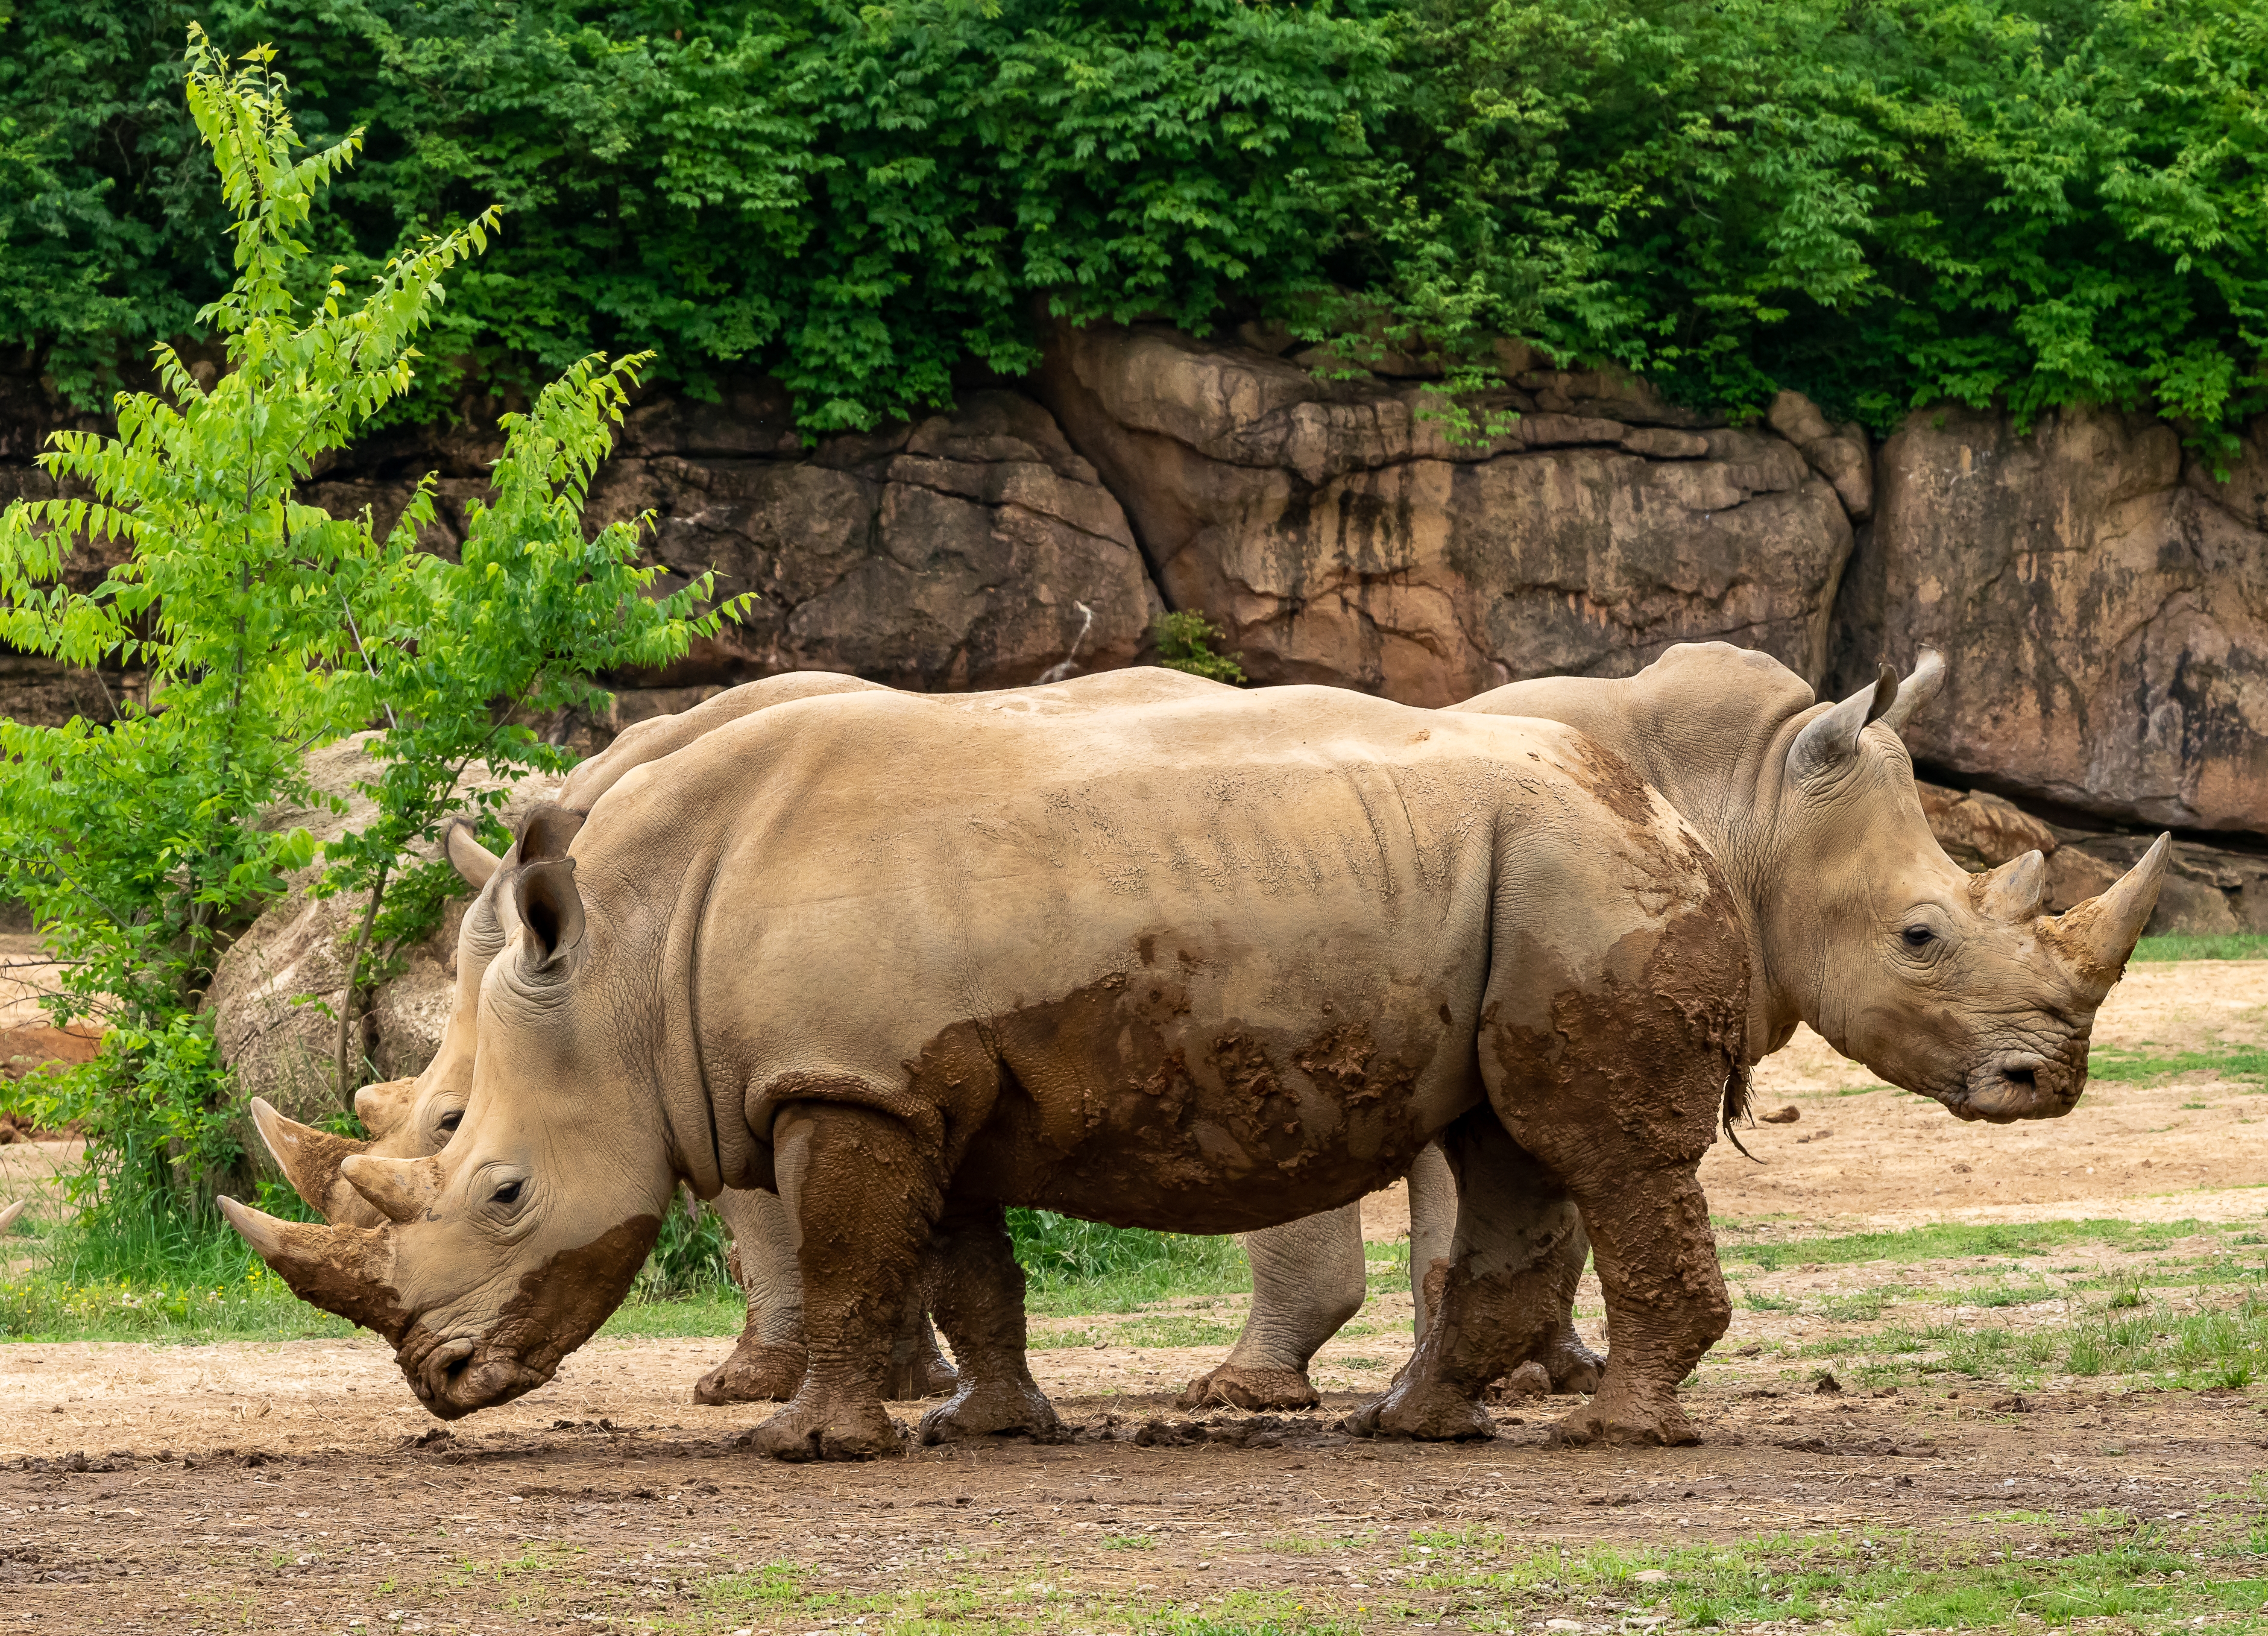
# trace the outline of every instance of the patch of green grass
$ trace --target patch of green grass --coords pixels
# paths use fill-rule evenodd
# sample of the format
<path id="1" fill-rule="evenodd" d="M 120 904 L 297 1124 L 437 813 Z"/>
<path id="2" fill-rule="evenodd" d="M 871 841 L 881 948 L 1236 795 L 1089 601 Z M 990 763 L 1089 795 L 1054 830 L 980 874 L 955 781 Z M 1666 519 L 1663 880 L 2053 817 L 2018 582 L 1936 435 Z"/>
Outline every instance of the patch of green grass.
<path id="1" fill-rule="evenodd" d="M 1152 1550 L 1158 1545 L 1158 1540 L 1154 1536 L 1135 1535 L 1110 1535 L 1101 1537 L 1100 1543 L 1102 1548 L 1108 1550 Z"/>
<path id="2" fill-rule="evenodd" d="M 1838 1097 L 1845 1097 L 1867 1095 L 1883 1088 L 1876 1084 L 1862 1084 L 1840 1088 L 1834 1094 Z"/>
<path id="3" fill-rule="evenodd" d="M 1768 1292 L 1758 1290 L 1749 1284 L 1744 1283 L 1739 1285 L 1742 1305 L 1749 1310 L 1789 1311 L 1799 1310 L 1800 1303 L 1793 1299 L 1773 1295 Z"/>
<path id="4" fill-rule="evenodd" d="M 2090 1219 L 2028 1223 L 1941 1223 L 1917 1229 L 1798 1240 L 1733 1244 L 1719 1249 L 1722 1261 L 1751 1263 L 1769 1271 L 1790 1265 L 1861 1263 L 1876 1260 L 1898 1262 L 2038 1255 L 2078 1243 L 2095 1243 L 2126 1252 L 2161 1250 L 2203 1229 L 2193 1219 L 2161 1224 Z"/>
<path id="5" fill-rule="evenodd" d="M 2162 1053 L 2148 1049 L 2096 1045 L 2090 1050 L 2088 1067 L 2089 1079 L 2132 1083 L 2151 1083 L 2180 1073 L 2205 1071 L 2226 1082 L 2268 1088 L 2268 1047 L 2223 1045 L 2209 1050 Z M 2183 1104 L 2185 1107 L 2206 1105 L 2200 1104 Z"/>
<path id="6" fill-rule="evenodd" d="M 2020 1628 L 2140 1614 L 2191 1618 L 2260 1606 L 2259 1580 L 2172 1579 L 2175 1571 L 2197 1568 L 2161 1532 L 2116 1517 L 2097 1527 L 2062 1525 L 2051 1517 L 2020 1519 L 2050 1536 L 2020 1552 L 1999 1529 L 1965 1541 L 1891 1532 L 1797 1538 L 1785 1533 L 1727 1544 L 1538 1550 L 1495 1534 L 1412 1534 L 1425 1574 L 1410 1584 L 1482 1594 L 1502 1607 L 1506 1625 L 1533 1627 L 1556 1613 L 1580 1612 L 1589 1620 L 1643 1610 L 1678 1629 L 1720 1629 L 1767 1622 L 1818 1622 L 1880 1636 L 1894 1631 Z"/>
<path id="7" fill-rule="evenodd" d="M 2142 938 L 2130 957 L 2136 961 L 2156 962 L 2216 959 L 2222 960 L 2246 960 L 2268 959 L 2268 934 L 2241 933 L 2213 935 L 2174 935 Z"/>
<path id="8" fill-rule="evenodd" d="M 1141 1317 L 1115 1327 L 1111 1332 L 1118 1344 L 1139 1347 L 1197 1346 L 1233 1343 L 1241 1332 L 1241 1323 L 1229 1324 L 1178 1313 Z"/>

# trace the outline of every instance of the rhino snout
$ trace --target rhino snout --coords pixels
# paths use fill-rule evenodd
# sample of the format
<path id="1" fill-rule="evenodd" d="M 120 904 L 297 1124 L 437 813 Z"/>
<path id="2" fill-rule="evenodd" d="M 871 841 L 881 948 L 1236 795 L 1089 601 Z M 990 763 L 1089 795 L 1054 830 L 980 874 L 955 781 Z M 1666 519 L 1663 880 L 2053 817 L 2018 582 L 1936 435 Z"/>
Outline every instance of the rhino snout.
<path id="1" fill-rule="evenodd" d="M 2002 1053 L 1984 1063 L 1970 1075 L 1966 1095 L 1952 1110 L 1962 1118 L 1998 1123 L 2062 1115 L 2076 1105 L 2078 1085 L 2070 1082 L 2061 1065 L 2035 1052 Z"/>
<path id="2" fill-rule="evenodd" d="M 508 1402 L 547 1383 L 551 1376 L 493 1348 L 484 1348 L 470 1339 L 460 1338 L 438 1345 L 416 1361 L 405 1357 L 401 1361 L 403 1372 L 423 1406 L 437 1418 L 448 1420 Z"/>

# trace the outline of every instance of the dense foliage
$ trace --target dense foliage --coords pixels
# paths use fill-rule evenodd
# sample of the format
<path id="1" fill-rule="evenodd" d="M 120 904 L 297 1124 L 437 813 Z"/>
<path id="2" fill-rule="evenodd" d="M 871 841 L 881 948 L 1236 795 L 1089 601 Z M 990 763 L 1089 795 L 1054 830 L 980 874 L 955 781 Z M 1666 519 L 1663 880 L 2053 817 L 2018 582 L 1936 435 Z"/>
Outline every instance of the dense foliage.
<path id="1" fill-rule="evenodd" d="M 296 497 L 314 463 L 344 446 L 414 383 L 414 344 L 442 299 L 442 276 L 477 253 L 490 224 L 478 219 L 389 263 L 358 302 L 332 282 L 312 305 L 295 300 L 320 195 L 353 160 L 353 142 L 304 149 L 276 78 L 259 57 L 235 69 L 193 37 L 186 100 L 217 172 L 231 283 L 197 318 L 224 338 L 228 369 L 207 385 L 161 346 L 161 392 L 122 394 L 115 436 L 58 432 L 40 462 L 71 497 L 12 503 L 0 517 L 0 642 L 82 666 L 116 665 L 146 679 L 103 723 L 81 716 L 54 728 L 0 718 L 0 892 L 28 905 L 63 975 L 47 1003 L 59 1023 L 94 1016 L 107 1026 L 99 1057 L 65 1076 L 11 1089 L 40 1124 L 77 1118 L 89 1133 L 92 1202 L 196 1204 L 232 1153 L 237 1106 L 200 999 L 226 941 L 316 853 L 308 832 L 266 824 L 270 808 L 312 804 L 304 752 L 370 726 L 372 820 L 328 849 L 327 886 L 370 891 L 356 957 L 379 931 L 406 935 L 443 865 L 416 866 L 410 845 L 434 839 L 460 776 L 477 760 L 499 776 L 565 761 L 512 714 L 595 702 L 594 669 L 671 662 L 732 608 L 694 613 L 711 594 L 706 577 L 657 598 L 631 525 L 585 532 L 583 497 L 624 397 L 621 366 L 579 361 L 524 415 L 506 417 L 492 501 L 474 509 L 456 561 L 416 550 L 416 528 L 433 515 L 427 487 L 384 534 L 368 513 L 336 518 Z M 76 590 L 63 570 L 74 540 L 118 541 L 122 555 L 92 590 Z M 389 874 L 409 871 L 411 913 L 383 905 Z M 341 1050 L 338 1089 L 357 1084 L 362 1061 Z"/>
<path id="2" fill-rule="evenodd" d="M 2262 407 L 2268 336 L 2268 15 L 2252 0 L 904 0 L 861 9 L 806 0 L 18 0 L 0 50 L 0 332 L 41 349 L 55 378 L 85 399 L 152 340 L 188 334 L 229 275 L 214 249 L 222 206 L 180 107 L 180 41 L 193 14 L 229 49 L 276 43 L 311 144 L 367 129 L 367 152 L 314 242 L 354 276 L 403 246 L 500 205 L 509 222 L 496 252 L 453 286 L 420 391 L 398 414 L 431 408 L 458 370 L 535 379 L 594 349 L 656 348 L 662 370 L 697 389 L 727 362 L 777 370 L 814 429 L 860 423 L 946 396 L 958 369 L 1027 367 L 1042 307 L 1079 318 L 1160 313 L 1190 327 L 1272 314 L 1312 336 L 1380 334 L 1382 312 L 1469 358 L 1499 332 L 1644 370 L 1685 398 L 1752 406 L 1783 385 L 1882 425 L 1918 401 L 2154 403 L 2208 426 Z"/>

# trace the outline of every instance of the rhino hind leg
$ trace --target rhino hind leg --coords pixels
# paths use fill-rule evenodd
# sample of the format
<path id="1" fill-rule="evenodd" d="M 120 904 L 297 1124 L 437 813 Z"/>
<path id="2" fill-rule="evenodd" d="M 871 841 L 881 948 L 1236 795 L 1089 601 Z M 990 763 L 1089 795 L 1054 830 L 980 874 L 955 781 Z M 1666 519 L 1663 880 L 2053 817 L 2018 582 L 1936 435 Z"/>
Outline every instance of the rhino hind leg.
<path id="1" fill-rule="evenodd" d="M 954 1365 L 944 1356 L 927 1309 L 925 1297 L 910 1303 L 893 1350 L 885 1393 L 890 1401 L 910 1401 L 950 1395 L 958 1389 L 960 1376 Z"/>
<path id="2" fill-rule="evenodd" d="M 1359 1202 L 1243 1236 L 1243 1244 L 1253 1274 L 1254 1294 L 1245 1326 L 1226 1361 L 1191 1382 L 1176 1405 L 1186 1412 L 1220 1404 L 1252 1412 L 1310 1409 L 1321 1401 L 1307 1371 L 1313 1356 L 1360 1308 L 1366 1290 Z"/>
<path id="3" fill-rule="evenodd" d="M 793 1398 L 754 1433 L 756 1448 L 784 1460 L 855 1459 L 896 1452 L 905 1432 L 883 1409 L 881 1391 L 908 1293 L 917 1285 L 924 1251 L 941 1201 L 932 1164 L 903 1123 L 864 1107 L 810 1101 L 784 1109 L 774 1125 L 775 1169 L 785 1207 L 799 1229 L 798 1256 L 809 1368 Z"/>
<path id="4" fill-rule="evenodd" d="M 1514 1142 L 1491 1109 L 1483 1106 L 1465 1114 L 1443 1134 L 1442 1148 L 1456 1179 L 1459 1207 L 1449 1252 L 1430 1290 L 1428 1323 L 1413 1355 L 1384 1397 L 1358 1409 L 1345 1421 L 1356 1434 L 1400 1436 L 1428 1441 L 1490 1437 L 1496 1429 L 1480 1399 L 1489 1383 L 1530 1359 L 1543 1357 L 1564 1321 L 1574 1291 L 1565 1245 L 1581 1231 L 1572 1199 L 1550 1172 Z"/>
<path id="5" fill-rule="evenodd" d="M 1055 1410 L 1029 1373 L 1026 1353 L 1025 1275 L 1016 1260 L 1000 1205 L 990 1201 L 948 1208 L 935 1234 L 934 1313 L 961 1365 L 958 1386 L 949 1400 L 924 1415 L 917 1434 L 924 1445 L 979 1436 L 1025 1433 L 1047 1439 L 1059 1435 L 1062 1428 Z"/>

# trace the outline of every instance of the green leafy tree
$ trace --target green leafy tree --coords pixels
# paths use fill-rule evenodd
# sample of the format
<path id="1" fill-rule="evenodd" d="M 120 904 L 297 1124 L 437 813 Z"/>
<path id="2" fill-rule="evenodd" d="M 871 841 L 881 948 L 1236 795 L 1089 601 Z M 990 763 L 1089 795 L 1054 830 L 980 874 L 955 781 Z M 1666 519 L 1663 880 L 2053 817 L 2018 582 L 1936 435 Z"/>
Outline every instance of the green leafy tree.
<path id="1" fill-rule="evenodd" d="M 666 662 L 721 614 L 693 615 L 707 582 L 651 601 L 630 525 L 582 538 L 581 505 L 631 365 L 581 363 L 507 428 L 494 503 L 480 507 L 462 562 L 445 563 L 415 550 L 416 528 L 431 518 L 430 485 L 383 536 L 365 515 L 335 518 L 297 497 L 316 459 L 344 445 L 412 385 L 413 341 L 440 303 L 442 274 L 483 246 L 493 211 L 388 262 L 357 304 L 337 280 L 308 276 L 307 225 L 316 198 L 352 158 L 358 136 L 310 151 L 298 143 L 269 50 L 256 48 L 235 69 L 193 28 L 188 55 L 187 105 L 219 172 L 236 279 L 199 317 L 225 339 L 227 370 L 204 387 L 169 347 L 156 348 L 162 392 L 120 395 L 115 437 L 59 432 L 40 461 L 62 494 L 0 514 L 0 642 L 81 666 L 123 665 L 146 679 L 110 720 L 44 727 L 0 720 L 0 891 L 27 903 L 64 973 L 50 1007 L 60 1022 L 92 1015 L 109 1027 L 99 1058 L 51 1090 L 51 1111 L 87 1124 L 95 1201 L 195 1200 L 232 1155 L 231 1095 L 198 1002 L 225 943 L 315 852 L 307 833 L 263 828 L 263 811 L 313 798 L 302 769 L 306 750 L 377 722 L 379 823 L 333 848 L 332 884 L 371 887 L 374 921 L 394 855 L 439 821 L 438 803 L 474 758 L 504 769 L 555 759 L 507 711 L 590 701 L 592 665 Z M 92 591 L 74 591 L 64 574 L 73 550 L 111 549 L 118 557 Z"/>

